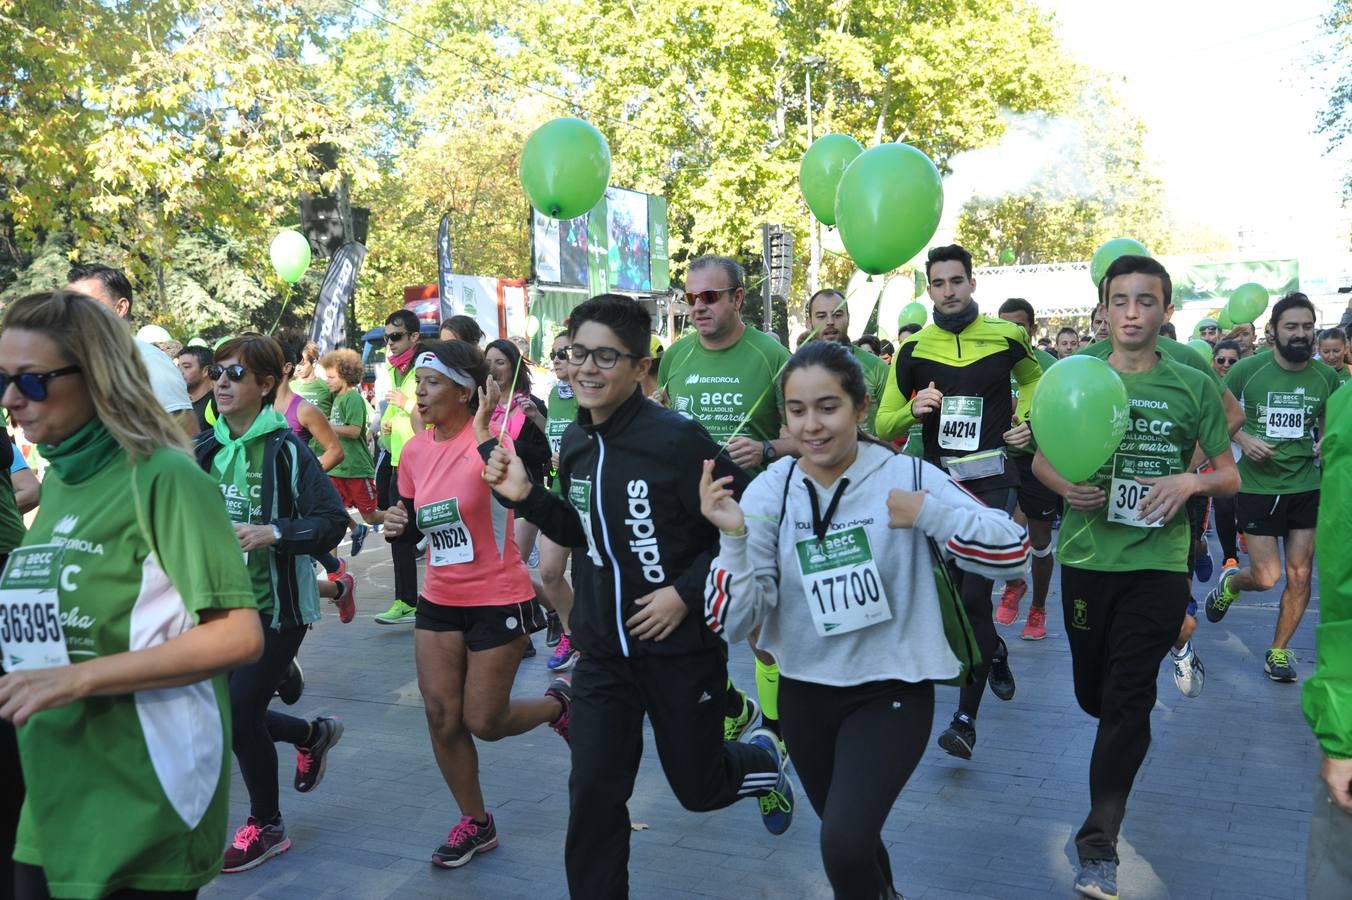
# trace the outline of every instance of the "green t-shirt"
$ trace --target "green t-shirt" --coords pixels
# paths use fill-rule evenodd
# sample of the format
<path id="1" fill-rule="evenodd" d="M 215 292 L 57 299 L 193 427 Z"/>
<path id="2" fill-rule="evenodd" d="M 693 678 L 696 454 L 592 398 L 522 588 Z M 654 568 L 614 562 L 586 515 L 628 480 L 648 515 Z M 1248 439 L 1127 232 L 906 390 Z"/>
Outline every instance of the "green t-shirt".
<path id="1" fill-rule="evenodd" d="M 1190 368 L 1206 374 L 1222 394 L 1224 386 L 1220 377 L 1206 360 L 1189 346 L 1160 334 L 1158 338 L 1157 349 L 1161 354 L 1175 363 L 1181 363 Z M 1106 360 L 1112 351 L 1112 340 L 1095 341 L 1087 347 L 1079 350 L 1076 355 L 1085 354 Z"/>
<path id="2" fill-rule="evenodd" d="M 1190 529 L 1186 510 L 1181 510 L 1165 525 L 1152 527 L 1132 523 L 1148 489 L 1134 480 L 1138 477 L 1157 477 L 1185 472 L 1198 442 L 1209 458 L 1229 452 L 1230 441 L 1222 402 L 1214 384 L 1199 373 L 1161 356 L 1159 363 L 1144 373 L 1119 373 L 1130 399 L 1129 426 L 1116 452 L 1088 482 L 1105 490 L 1107 503 L 1097 510 L 1085 512 L 1066 507 L 1060 531 L 1056 557 L 1062 564 L 1095 571 L 1131 571 L 1154 570 L 1186 572 Z"/>
<path id="3" fill-rule="evenodd" d="M 259 438 L 246 444 L 248 496 L 243 496 L 238 486 L 219 476 L 224 453 L 219 451 L 214 460 L 218 483 L 228 519 L 233 523 L 256 525 L 265 523 L 261 502 L 262 471 L 266 441 Z M 271 577 L 271 552 L 265 549 L 242 553 L 249 574 L 253 598 L 260 611 L 271 612 L 274 605 Z"/>
<path id="4" fill-rule="evenodd" d="M 343 460 L 327 473 L 332 477 L 366 479 L 374 478 L 375 470 L 367 435 L 370 410 L 359 390 L 353 388 L 333 397 L 331 410 L 328 415 L 331 426 L 357 426 L 360 430 L 357 438 L 339 437 L 339 442 L 344 454 Z"/>
<path id="5" fill-rule="evenodd" d="M 294 379 L 289 383 L 292 391 L 299 394 L 307 401 L 318 408 L 327 418 L 330 414 L 334 396 L 328 388 L 324 378 L 315 378 L 307 383 Z"/>
<path id="6" fill-rule="evenodd" d="M 876 434 L 875 427 L 877 414 L 887 382 L 890 371 L 888 363 L 864 348 L 853 345 L 847 345 L 863 369 L 870 398 L 870 406 L 864 429 L 868 434 Z"/>
<path id="7" fill-rule="evenodd" d="M 1254 462 L 1243 454 L 1238 461 L 1243 493 L 1265 495 L 1291 494 L 1319 490 L 1320 471 L 1315 464 L 1313 429 L 1322 415 L 1328 398 L 1340 386 L 1336 373 L 1321 361 L 1312 359 L 1302 371 L 1294 372 L 1282 368 L 1273 354 L 1262 354 L 1243 359 L 1231 367 L 1225 382 L 1244 408 L 1245 416 L 1243 431 L 1273 446 L 1273 456 L 1265 462 Z"/>
<path id="8" fill-rule="evenodd" d="M 224 674 L 189 685 L 84 699 L 37 713 L 17 731 L 26 790 L 13 859 L 44 868 L 52 895 L 93 899 L 122 888 L 186 892 L 208 883 L 218 875 L 225 845 L 231 761 L 229 701 Z M 52 469 L 44 482 L 42 504 L 22 547 L 12 555 L 3 580 L 8 590 L 21 569 L 30 590 L 43 581 L 55 591 L 66 649 L 72 663 L 155 646 L 191 628 L 205 609 L 252 608 L 255 603 L 234 537 L 215 483 L 183 452 L 163 448 L 134 466 L 119 449 L 103 469 L 79 484 L 65 484 Z M 79 835 L 79 852 L 72 852 L 72 835 Z M 52 551 L 59 555 L 53 563 L 40 563 Z"/>
<path id="9" fill-rule="evenodd" d="M 1047 352 L 1035 347 L 1033 350 L 1033 354 L 1044 374 L 1058 359 Z M 1036 440 L 1032 438 L 1026 447 L 1007 446 L 1007 450 L 1011 454 L 1032 455 L 1036 450 Z M 1017 400 L 1019 393 L 1019 387 L 1017 379 L 1011 373 L 1010 380 L 1011 393 Z"/>
<path id="10" fill-rule="evenodd" d="M 759 441 L 779 439 L 782 422 L 777 386 L 779 374 L 791 354 L 772 337 L 748 325 L 736 344 L 721 350 L 708 350 L 701 344 L 697 331 L 679 339 L 663 356 L 659 371 L 659 383 L 667 392 L 671 407 L 677 412 L 700 423 L 718 443 L 725 444 L 735 433 Z"/>

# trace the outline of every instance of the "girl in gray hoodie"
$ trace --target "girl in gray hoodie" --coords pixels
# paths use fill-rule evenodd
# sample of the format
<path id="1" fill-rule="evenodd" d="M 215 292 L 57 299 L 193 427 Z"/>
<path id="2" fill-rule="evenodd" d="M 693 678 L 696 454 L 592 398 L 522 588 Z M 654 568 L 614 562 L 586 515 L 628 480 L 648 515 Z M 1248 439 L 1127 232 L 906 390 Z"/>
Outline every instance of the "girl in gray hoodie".
<path id="1" fill-rule="evenodd" d="M 900 454 L 860 433 L 868 411 L 868 389 L 859 363 L 839 344 L 813 341 L 797 352 L 780 375 L 787 429 L 800 445 L 802 457 L 778 460 L 751 483 L 738 504 L 723 477 L 715 480 L 708 462 L 701 481 L 701 512 L 722 531 L 720 553 L 711 568 L 706 591 L 706 622 L 734 643 L 759 626 L 759 645 L 779 660 L 782 734 L 808 797 L 822 821 L 821 845 L 825 869 L 837 898 L 897 897 L 881 830 L 895 800 L 918 763 L 932 728 L 935 682 L 959 678 L 963 666 L 946 641 L 929 540 L 948 564 L 995 579 L 1013 578 L 1028 568 L 1029 548 L 1025 531 L 1002 511 L 986 507 L 936 467 Z"/>

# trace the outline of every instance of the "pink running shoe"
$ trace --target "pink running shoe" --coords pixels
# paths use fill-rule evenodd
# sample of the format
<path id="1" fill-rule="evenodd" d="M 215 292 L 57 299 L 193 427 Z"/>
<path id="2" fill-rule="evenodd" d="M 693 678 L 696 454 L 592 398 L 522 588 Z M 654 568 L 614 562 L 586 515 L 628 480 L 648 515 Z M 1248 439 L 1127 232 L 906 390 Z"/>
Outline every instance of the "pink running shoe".
<path id="1" fill-rule="evenodd" d="M 1025 626 L 1021 633 L 1020 638 L 1027 641 L 1043 640 L 1046 636 L 1046 629 L 1045 624 L 1046 616 L 1045 609 L 1034 607 L 1029 612 Z"/>
<path id="2" fill-rule="evenodd" d="M 341 597 L 333 601 L 337 607 L 340 621 L 345 624 L 353 621 L 356 609 L 355 592 L 355 583 L 353 577 L 345 571 L 334 581 L 344 586 L 344 591 Z"/>
<path id="3" fill-rule="evenodd" d="M 236 832 L 231 845 L 226 848 L 222 869 L 222 873 L 234 873 L 246 871 L 256 867 L 271 858 L 289 850 L 291 845 L 283 824 L 267 825 L 252 816 Z"/>
<path id="4" fill-rule="evenodd" d="M 1017 619 L 1021 601 L 1027 590 L 1027 582 L 1023 580 L 1013 582 L 1006 582 L 1005 588 L 994 617 L 997 624 L 1004 626 L 1011 625 Z"/>

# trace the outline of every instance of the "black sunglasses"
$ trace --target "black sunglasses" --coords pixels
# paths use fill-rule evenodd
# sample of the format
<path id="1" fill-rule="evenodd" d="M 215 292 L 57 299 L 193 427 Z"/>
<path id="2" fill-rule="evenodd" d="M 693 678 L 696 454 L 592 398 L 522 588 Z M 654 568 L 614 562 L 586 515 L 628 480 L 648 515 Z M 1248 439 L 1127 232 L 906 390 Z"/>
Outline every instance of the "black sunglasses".
<path id="1" fill-rule="evenodd" d="M 222 374 L 225 374 L 231 382 L 240 382 L 248 372 L 246 368 L 240 364 L 236 363 L 226 367 L 217 364 L 213 364 L 207 367 L 207 375 L 214 382 L 219 380 Z"/>
<path id="2" fill-rule="evenodd" d="M 384 334 L 384 341 L 388 344 L 405 338 L 408 334 L 408 332 L 393 332 Z"/>
<path id="3" fill-rule="evenodd" d="M 567 348 L 552 352 L 549 357 L 555 361 L 561 361 L 559 362 L 567 361 L 569 357 L 569 353 Z"/>
<path id="4" fill-rule="evenodd" d="M 697 303 L 702 303 L 707 306 L 711 306 L 717 303 L 720 299 L 722 294 L 734 291 L 737 288 L 726 288 L 724 289 L 714 289 L 693 293 L 688 292 L 684 294 L 684 299 L 687 305 L 694 307 Z"/>
<path id="5" fill-rule="evenodd" d="M 6 393 L 9 385 L 13 383 L 21 395 L 31 401 L 37 402 L 46 401 L 48 394 L 47 383 L 54 378 L 82 372 L 79 366 L 73 365 L 43 373 L 35 373 L 27 372 L 11 375 L 0 373 L 0 398 Z"/>
<path id="6" fill-rule="evenodd" d="M 1237 363 L 1239 360 L 1224 358 L 1216 358 L 1214 361 L 1215 364 L 1224 367 L 1228 367 Z"/>

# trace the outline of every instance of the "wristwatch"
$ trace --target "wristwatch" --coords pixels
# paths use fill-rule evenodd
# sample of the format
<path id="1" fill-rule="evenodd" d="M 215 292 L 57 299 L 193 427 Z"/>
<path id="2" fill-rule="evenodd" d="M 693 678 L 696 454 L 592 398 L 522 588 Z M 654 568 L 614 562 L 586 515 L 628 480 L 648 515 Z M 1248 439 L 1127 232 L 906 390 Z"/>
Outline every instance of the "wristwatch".
<path id="1" fill-rule="evenodd" d="M 771 441 L 766 440 L 762 442 L 763 457 L 766 463 L 772 462 L 776 457 L 776 451 Z"/>
<path id="2" fill-rule="evenodd" d="M 280 528 L 275 524 L 271 526 L 273 535 L 276 542 L 280 542 L 282 539 L 282 532 Z"/>

